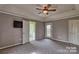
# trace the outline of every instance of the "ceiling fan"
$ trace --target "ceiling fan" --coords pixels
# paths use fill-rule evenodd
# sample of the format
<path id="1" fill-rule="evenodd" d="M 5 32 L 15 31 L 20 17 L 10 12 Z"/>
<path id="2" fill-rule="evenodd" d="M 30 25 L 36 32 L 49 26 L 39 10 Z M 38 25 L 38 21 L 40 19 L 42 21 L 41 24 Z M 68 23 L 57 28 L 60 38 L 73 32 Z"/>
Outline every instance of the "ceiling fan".
<path id="1" fill-rule="evenodd" d="M 52 5 L 50 4 L 45 4 L 40 7 L 35 8 L 38 10 L 40 10 L 42 11 L 38 14 L 43 13 L 47 15 L 48 15 L 48 12 L 51 11 L 55 12 L 56 11 L 56 7 L 52 7 Z"/>

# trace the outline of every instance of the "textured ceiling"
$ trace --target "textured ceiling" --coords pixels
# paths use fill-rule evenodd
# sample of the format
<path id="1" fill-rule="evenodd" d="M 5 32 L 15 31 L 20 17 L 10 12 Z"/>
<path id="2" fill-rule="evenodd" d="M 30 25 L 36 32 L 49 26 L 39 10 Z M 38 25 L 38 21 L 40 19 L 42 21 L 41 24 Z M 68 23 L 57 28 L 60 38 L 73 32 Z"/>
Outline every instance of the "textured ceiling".
<path id="1" fill-rule="evenodd" d="M 48 21 L 59 20 L 59 19 L 73 17 L 74 15 L 74 17 L 79 15 L 79 11 L 78 13 L 79 9 L 79 5 L 67 4 L 56 4 L 56 10 L 57 8 L 56 12 L 49 12 L 49 14 L 50 15 L 46 16 L 43 14 L 37 14 L 41 11 L 36 10 L 36 7 L 40 7 L 40 5 L 36 4 L 15 4 L 14 5 L 12 4 L 13 5 L 9 4 L 6 5 L 5 3 L 4 5 L 0 5 L 0 12 L 7 13 L 8 14 L 15 15 L 21 17 L 27 18 L 40 21 Z M 52 4 L 52 6 L 53 6 L 53 5 Z"/>

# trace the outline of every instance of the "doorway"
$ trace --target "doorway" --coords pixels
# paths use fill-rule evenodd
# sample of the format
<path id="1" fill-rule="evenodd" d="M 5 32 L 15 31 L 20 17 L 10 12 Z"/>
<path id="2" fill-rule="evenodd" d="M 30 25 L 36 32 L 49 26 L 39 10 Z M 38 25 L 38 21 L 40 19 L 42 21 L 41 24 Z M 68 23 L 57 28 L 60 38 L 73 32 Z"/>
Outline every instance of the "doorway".
<path id="1" fill-rule="evenodd" d="M 29 41 L 32 41 L 36 39 L 36 22 L 32 21 L 29 21 Z"/>

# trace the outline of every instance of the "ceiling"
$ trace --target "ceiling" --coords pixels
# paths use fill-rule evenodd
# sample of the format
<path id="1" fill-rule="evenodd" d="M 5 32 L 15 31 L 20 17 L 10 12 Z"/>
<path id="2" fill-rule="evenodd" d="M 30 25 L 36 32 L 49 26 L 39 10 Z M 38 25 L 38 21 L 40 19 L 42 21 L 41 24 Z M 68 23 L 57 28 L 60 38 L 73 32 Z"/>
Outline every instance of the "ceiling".
<path id="1" fill-rule="evenodd" d="M 41 11 L 36 10 L 36 7 L 40 7 L 40 5 L 36 4 L 1 4 L 0 7 L 0 12 L 3 12 L 4 13 L 13 15 L 26 18 L 34 20 L 43 21 L 51 21 L 63 19 L 68 18 L 79 16 L 79 5 L 77 4 L 56 4 L 56 12 L 49 12 L 49 14 L 50 15 L 46 16 L 43 14 L 37 14 Z M 53 5 L 52 4 L 52 6 L 53 6 Z"/>

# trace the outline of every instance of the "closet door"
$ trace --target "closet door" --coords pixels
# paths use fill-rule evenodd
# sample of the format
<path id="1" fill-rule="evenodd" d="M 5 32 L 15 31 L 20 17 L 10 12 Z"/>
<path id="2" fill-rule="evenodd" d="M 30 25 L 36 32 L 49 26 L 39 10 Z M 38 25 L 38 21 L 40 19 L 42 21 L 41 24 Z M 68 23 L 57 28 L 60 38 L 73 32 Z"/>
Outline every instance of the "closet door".
<path id="1" fill-rule="evenodd" d="M 76 44 L 79 44 L 79 20 L 69 20 L 69 42 Z"/>
<path id="2" fill-rule="evenodd" d="M 77 42 L 76 42 L 79 46 L 79 20 L 77 20 L 77 24 L 76 28 L 77 26 L 77 32 L 76 30 L 77 36 Z"/>

